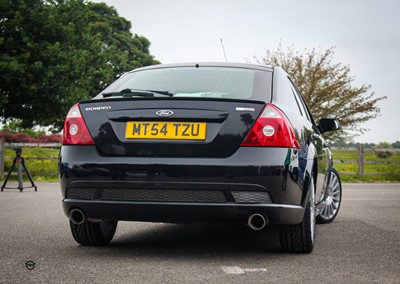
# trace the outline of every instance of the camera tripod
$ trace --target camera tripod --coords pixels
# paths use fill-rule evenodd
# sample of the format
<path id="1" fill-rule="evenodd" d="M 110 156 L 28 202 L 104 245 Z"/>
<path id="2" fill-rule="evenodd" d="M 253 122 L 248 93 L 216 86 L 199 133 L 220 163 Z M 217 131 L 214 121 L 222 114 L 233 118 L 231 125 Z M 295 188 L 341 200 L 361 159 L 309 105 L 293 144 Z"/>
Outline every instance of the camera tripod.
<path id="1" fill-rule="evenodd" d="M 25 164 L 25 159 L 21 156 L 22 152 L 22 148 L 15 148 L 16 156 L 13 160 L 13 163 L 2 186 L 1 187 L 1 192 L 5 189 L 7 189 L 6 186 L 7 183 L 11 174 L 17 164 L 18 180 L 18 185 L 17 189 L 18 189 L 22 192 L 24 188 L 34 188 L 36 192 L 37 190 L 37 186 L 35 185 L 33 180 Z M 23 168 L 31 183 L 31 187 L 24 187 L 23 182 Z"/>

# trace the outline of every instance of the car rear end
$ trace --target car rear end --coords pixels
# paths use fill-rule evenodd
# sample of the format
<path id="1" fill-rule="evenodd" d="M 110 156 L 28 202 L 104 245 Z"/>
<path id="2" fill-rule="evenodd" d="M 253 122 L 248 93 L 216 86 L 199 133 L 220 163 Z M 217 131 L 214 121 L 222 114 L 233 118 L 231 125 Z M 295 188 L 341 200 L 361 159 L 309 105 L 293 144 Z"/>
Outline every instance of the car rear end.
<path id="1" fill-rule="evenodd" d="M 249 223 L 253 229 L 261 229 L 267 224 L 298 224 L 303 220 L 305 198 L 302 185 L 294 178 L 289 178 L 297 161 L 296 150 L 300 147 L 292 126 L 283 112 L 272 104 L 272 83 L 273 69 L 267 66 L 232 64 L 183 64 L 154 66 L 136 70 L 125 75 L 91 101 L 84 101 L 72 107 L 66 118 L 63 144 L 60 155 L 59 170 L 64 212 L 75 223 L 87 222 L 142 221 L 182 223 L 219 222 Z"/>

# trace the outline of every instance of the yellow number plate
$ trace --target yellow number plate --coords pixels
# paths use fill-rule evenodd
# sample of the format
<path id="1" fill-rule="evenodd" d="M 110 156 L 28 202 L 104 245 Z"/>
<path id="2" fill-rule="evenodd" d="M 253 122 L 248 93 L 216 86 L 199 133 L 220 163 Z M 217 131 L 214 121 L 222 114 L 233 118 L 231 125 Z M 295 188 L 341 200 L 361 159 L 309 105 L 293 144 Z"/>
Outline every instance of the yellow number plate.
<path id="1" fill-rule="evenodd" d="M 125 139 L 164 139 L 187 140 L 206 140 L 206 123 L 177 122 L 148 122 L 144 121 L 136 122 L 132 121 L 126 123 Z"/>

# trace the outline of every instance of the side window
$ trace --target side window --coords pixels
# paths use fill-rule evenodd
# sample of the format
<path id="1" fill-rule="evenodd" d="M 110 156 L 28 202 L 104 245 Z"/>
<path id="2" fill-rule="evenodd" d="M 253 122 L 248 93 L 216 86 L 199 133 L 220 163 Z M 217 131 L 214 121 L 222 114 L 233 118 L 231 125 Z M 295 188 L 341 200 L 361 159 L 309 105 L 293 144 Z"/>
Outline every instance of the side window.
<path id="1" fill-rule="evenodd" d="M 291 86 L 293 92 L 300 109 L 304 116 L 310 121 L 312 121 L 310 114 L 302 96 L 297 88 L 290 78 L 289 79 Z"/>
<path id="2" fill-rule="evenodd" d="M 295 112 L 301 115 L 304 115 L 295 96 L 295 94 L 291 85 L 289 78 L 284 78 L 279 86 L 280 88 L 280 95 L 277 99 L 283 104 L 294 112 Z"/>

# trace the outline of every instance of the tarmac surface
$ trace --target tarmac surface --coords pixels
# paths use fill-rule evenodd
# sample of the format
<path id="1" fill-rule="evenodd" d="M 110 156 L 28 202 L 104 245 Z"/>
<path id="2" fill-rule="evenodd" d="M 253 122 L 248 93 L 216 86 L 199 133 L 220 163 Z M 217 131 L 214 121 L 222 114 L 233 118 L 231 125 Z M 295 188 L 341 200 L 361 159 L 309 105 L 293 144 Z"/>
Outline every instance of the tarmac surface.
<path id="1" fill-rule="evenodd" d="M 244 226 L 186 225 L 120 222 L 111 245 L 107 247 L 83 247 L 75 243 L 70 232 L 67 218 L 62 211 L 60 190 L 58 183 L 38 183 L 38 192 L 26 188 L 22 193 L 15 189 L 6 189 L 0 193 L 0 283 L 400 283 L 400 184 L 343 184 L 344 195 L 341 210 L 333 224 L 317 225 L 316 246 L 312 254 L 287 254 L 280 252 L 277 228 L 271 227 L 260 232 L 255 232 Z"/>

